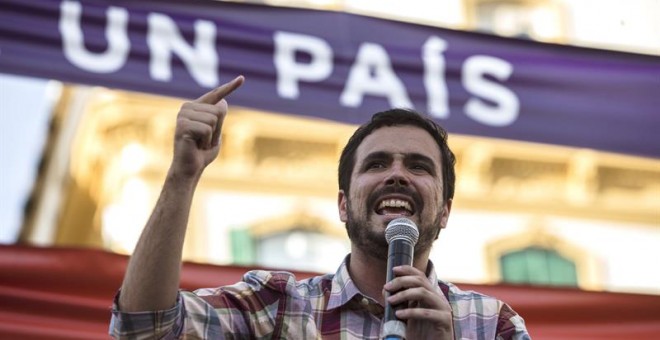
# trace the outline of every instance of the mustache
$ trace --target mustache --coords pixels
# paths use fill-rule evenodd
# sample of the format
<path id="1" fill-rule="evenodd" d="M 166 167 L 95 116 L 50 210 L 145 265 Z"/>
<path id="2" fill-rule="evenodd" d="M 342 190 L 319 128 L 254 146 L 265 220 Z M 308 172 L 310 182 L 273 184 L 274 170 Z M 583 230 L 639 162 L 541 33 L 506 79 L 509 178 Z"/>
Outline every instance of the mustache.
<path id="1" fill-rule="evenodd" d="M 378 189 L 371 193 L 367 199 L 367 209 L 373 210 L 377 202 L 382 196 L 392 194 L 398 194 L 410 197 L 414 203 L 415 207 L 415 212 L 420 212 L 423 208 L 423 201 L 420 195 L 415 191 L 408 187 L 395 184 L 397 185 L 388 186 Z"/>

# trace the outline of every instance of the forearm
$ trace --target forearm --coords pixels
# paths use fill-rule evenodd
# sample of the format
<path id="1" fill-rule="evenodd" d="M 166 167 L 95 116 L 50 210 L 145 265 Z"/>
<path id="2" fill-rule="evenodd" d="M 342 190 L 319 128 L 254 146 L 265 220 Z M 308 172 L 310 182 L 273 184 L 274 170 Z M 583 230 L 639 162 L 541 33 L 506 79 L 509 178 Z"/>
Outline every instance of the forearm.
<path id="1" fill-rule="evenodd" d="M 182 178 L 170 171 L 164 184 L 160 197 L 131 257 L 122 286 L 119 301 L 120 310 L 128 312 L 162 310 L 170 308 L 175 304 L 179 283 L 183 244 L 194 192 L 197 182 L 197 178 Z"/>
<path id="2" fill-rule="evenodd" d="M 164 310 L 174 306 L 179 285 L 182 250 L 193 196 L 197 183 L 205 168 L 218 156 L 220 147 L 222 124 L 227 113 L 227 104 L 224 98 L 243 84 L 244 77 L 240 76 L 212 90 L 193 101 L 183 104 L 177 116 L 177 122 L 174 137 L 174 152 L 172 164 L 158 201 L 129 262 L 119 299 L 119 310 L 126 312 Z"/>

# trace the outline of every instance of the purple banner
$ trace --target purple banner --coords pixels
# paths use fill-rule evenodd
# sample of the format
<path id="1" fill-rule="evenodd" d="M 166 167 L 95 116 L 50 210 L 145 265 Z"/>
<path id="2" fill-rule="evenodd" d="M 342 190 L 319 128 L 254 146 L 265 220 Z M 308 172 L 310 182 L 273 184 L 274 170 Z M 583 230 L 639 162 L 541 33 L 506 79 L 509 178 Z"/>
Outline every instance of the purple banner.
<path id="1" fill-rule="evenodd" d="M 455 133 L 565 145 L 660 158 L 660 57 L 546 44 L 436 28 L 342 13 L 208 1 L 145 1 L 3 0 L 0 4 L 0 72 L 191 98 L 240 74 L 246 75 L 246 84 L 229 99 L 232 104 L 285 113 L 314 116 L 351 123 L 363 123 L 372 113 L 392 107 L 409 107 L 428 114 Z"/>

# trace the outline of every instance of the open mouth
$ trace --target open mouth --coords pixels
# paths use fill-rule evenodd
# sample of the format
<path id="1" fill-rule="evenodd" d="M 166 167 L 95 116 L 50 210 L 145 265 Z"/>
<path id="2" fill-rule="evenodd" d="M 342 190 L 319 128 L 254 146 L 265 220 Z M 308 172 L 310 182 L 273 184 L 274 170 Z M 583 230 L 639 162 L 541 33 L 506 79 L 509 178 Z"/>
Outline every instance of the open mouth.
<path id="1" fill-rule="evenodd" d="M 410 216 L 414 214 L 413 205 L 409 201 L 402 199 L 397 199 L 392 198 L 388 199 L 381 200 L 376 206 L 375 210 L 377 214 L 382 215 L 395 215 Z"/>

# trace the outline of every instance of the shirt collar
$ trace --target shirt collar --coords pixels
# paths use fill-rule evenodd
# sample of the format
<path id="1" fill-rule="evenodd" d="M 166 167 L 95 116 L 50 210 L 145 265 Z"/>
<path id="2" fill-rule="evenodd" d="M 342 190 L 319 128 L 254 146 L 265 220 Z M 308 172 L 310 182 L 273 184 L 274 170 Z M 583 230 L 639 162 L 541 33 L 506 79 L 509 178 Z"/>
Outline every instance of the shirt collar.
<path id="1" fill-rule="evenodd" d="M 348 264 L 350 261 L 350 253 L 344 259 L 335 274 L 332 280 L 331 291 L 327 307 L 327 309 L 332 309 L 343 306 L 350 301 L 357 295 L 363 296 L 357 288 L 351 278 L 348 269 Z M 427 276 L 430 282 L 436 282 L 434 286 L 437 292 L 447 296 L 447 293 L 442 290 L 435 271 L 433 263 L 429 260 L 427 267 Z"/>
<path id="2" fill-rule="evenodd" d="M 342 306 L 347 303 L 356 295 L 361 294 L 353 282 L 348 271 L 348 263 L 350 260 L 350 253 L 344 259 L 335 274 L 332 280 L 332 285 L 330 297 L 328 302 L 327 309 L 333 309 Z"/>

